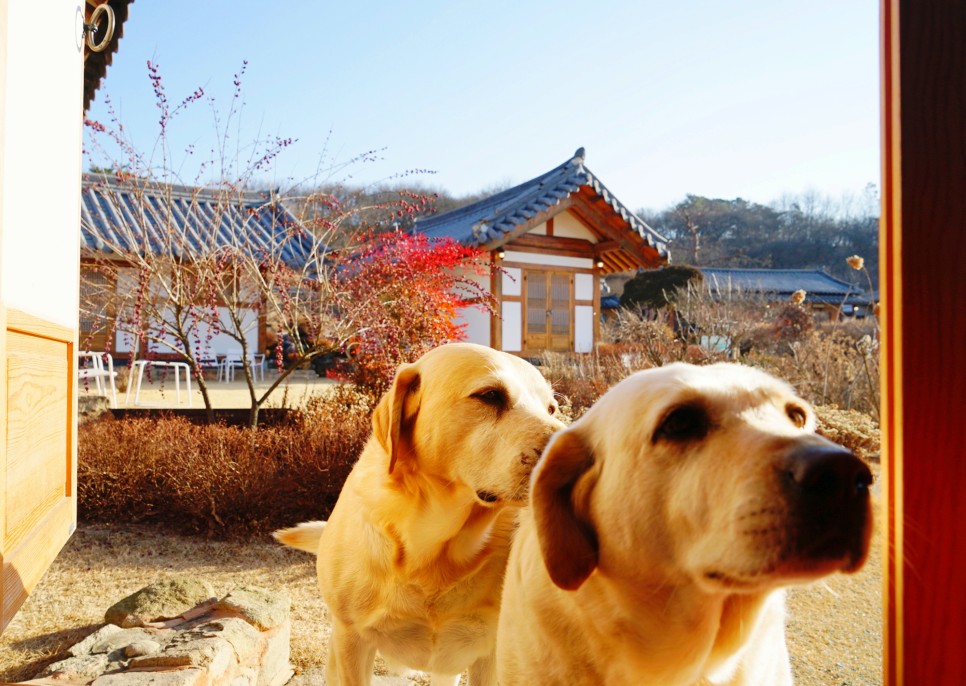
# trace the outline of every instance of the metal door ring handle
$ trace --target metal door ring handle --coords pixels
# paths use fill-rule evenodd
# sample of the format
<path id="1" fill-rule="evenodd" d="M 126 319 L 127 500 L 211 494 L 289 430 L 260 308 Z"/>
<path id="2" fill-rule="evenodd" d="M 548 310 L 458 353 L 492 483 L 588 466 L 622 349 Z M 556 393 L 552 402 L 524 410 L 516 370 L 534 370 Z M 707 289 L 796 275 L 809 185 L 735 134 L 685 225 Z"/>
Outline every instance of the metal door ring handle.
<path id="1" fill-rule="evenodd" d="M 115 26 L 115 16 L 112 8 L 106 2 L 99 5 L 93 10 L 90 18 L 90 22 L 84 25 L 85 41 L 88 48 L 94 52 L 103 52 L 113 38 Z M 102 40 L 98 43 L 94 43 L 94 34 L 99 32 L 98 22 L 102 14 L 106 15 L 106 29 Z"/>

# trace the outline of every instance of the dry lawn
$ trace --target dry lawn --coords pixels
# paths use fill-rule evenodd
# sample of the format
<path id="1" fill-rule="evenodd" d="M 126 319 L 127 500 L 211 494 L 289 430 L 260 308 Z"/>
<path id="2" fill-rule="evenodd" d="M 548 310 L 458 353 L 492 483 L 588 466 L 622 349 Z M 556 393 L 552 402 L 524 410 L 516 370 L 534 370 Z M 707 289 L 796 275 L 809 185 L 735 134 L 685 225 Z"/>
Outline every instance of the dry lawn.
<path id="1" fill-rule="evenodd" d="M 160 533 L 145 526 L 88 525 L 81 526 L 0 639 L 0 681 L 13 682 L 31 677 L 48 663 L 64 657 L 66 649 L 102 624 L 104 611 L 114 602 L 160 578 L 184 575 L 204 575 L 222 595 L 237 585 L 252 584 L 289 593 L 293 600 L 292 660 L 298 672 L 323 662 L 329 629 L 326 612 L 315 585 L 313 560 L 310 555 L 281 547 L 266 537 L 246 542 L 219 542 Z M 881 552 L 876 535 L 871 559 L 857 576 L 836 576 L 790 594 L 788 627 L 790 650 L 799 686 L 869 686 L 881 684 Z"/>

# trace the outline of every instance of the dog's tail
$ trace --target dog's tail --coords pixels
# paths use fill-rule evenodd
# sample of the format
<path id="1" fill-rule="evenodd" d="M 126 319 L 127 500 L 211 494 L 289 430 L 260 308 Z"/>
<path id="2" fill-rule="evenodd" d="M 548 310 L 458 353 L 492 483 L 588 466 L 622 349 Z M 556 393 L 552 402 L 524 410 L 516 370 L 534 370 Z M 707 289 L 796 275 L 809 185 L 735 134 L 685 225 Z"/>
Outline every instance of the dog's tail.
<path id="1" fill-rule="evenodd" d="M 278 530 L 272 533 L 273 537 L 282 544 L 312 553 L 317 553 L 321 536 L 326 525 L 326 521 L 311 521 L 299 524 L 294 527 Z"/>

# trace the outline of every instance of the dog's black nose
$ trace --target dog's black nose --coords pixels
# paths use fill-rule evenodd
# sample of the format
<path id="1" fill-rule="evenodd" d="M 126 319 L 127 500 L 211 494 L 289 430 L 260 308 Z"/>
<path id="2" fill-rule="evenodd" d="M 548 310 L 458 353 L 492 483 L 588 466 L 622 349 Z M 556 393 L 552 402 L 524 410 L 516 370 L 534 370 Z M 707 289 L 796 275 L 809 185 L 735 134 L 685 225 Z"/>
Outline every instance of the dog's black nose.
<path id="1" fill-rule="evenodd" d="M 840 445 L 824 444 L 807 444 L 794 449 L 788 454 L 787 472 L 792 488 L 807 500 L 818 503 L 837 504 L 844 504 L 856 498 L 865 498 L 868 494 L 868 488 L 872 481 L 872 474 L 866 464 Z"/>

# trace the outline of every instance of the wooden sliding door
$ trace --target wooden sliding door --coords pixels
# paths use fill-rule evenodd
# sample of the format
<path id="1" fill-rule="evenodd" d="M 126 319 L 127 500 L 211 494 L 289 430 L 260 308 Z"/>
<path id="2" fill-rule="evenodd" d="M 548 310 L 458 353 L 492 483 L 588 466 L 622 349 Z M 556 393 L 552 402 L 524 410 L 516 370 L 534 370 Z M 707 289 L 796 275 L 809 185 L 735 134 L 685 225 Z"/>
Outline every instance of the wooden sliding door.
<path id="1" fill-rule="evenodd" d="M 525 309 L 524 351 L 537 352 L 545 350 L 564 352 L 573 350 L 573 274 L 569 272 L 528 269 L 524 271 Z"/>

